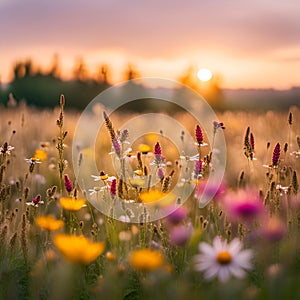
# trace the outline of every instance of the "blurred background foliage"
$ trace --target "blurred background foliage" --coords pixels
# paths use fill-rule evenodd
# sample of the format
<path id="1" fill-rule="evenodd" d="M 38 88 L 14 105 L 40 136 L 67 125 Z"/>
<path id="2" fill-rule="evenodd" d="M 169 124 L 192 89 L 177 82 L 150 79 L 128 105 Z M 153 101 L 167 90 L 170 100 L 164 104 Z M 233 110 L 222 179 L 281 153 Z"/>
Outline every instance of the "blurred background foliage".
<path id="1" fill-rule="evenodd" d="M 68 101 L 68 107 L 77 110 L 83 110 L 93 98 L 106 89 L 113 85 L 110 76 L 111 71 L 109 66 L 105 64 L 100 65 L 96 74 L 90 75 L 83 58 L 78 58 L 75 62 L 73 69 L 73 74 L 69 80 L 62 78 L 59 57 L 54 55 L 48 70 L 44 71 L 30 59 L 16 62 L 12 68 L 12 78 L 10 82 L 6 84 L 0 83 L 0 103 L 12 106 L 16 104 L 14 98 L 17 102 L 24 101 L 30 106 L 34 106 L 42 108 L 46 107 L 50 108 L 55 107 L 60 94 L 64 94 Z M 300 101 L 300 87 L 294 87 L 288 90 L 260 89 L 226 89 L 221 87 L 220 77 L 216 73 L 209 82 L 201 82 L 196 76 L 197 70 L 191 66 L 182 74 L 177 77 L 179 82 L 190 87 L 204 97 L 214 109 L 221 111 L 228 110 L 287 110 L 294 105 L 298 106 Z M 161 103 L 158 105 L 149 99 L 147 102 L 133 102 L 123 107 L 125 111 L 143 112 L 144 111 L 166 111 L 170 113 L 177 112 L 181 108 L 174 106 Z M 124 81 L 142 77 L 142 75 L 132 65 L 128 64 L 127 69 L 121 70 Z"/>

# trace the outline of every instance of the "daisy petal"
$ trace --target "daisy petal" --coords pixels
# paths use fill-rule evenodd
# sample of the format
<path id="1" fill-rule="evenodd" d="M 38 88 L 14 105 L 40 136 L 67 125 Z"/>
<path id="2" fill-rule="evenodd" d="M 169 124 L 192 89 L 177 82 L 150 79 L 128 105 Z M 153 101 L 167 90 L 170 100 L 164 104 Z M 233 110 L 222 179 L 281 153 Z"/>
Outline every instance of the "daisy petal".
<path id="1" fill-rule="evenodd" d="M 203 254 L 210 255 L 215 252 L 214 248 L 209 245 L 209 244 L 202 242 L 201 244 L 200 242 L 198 249 L 199 247 L 199 249 Z"/>
<path id="2" fill-rule="evenodd" d="M 238 238 L 233 239 L 229 244 L 228 247 L 228 251 L 234 256 L 238 253 L 239 253 L 242 248 L 242 244 Z"/>
<path id="3" fill-rule="evenodd" d="M 228 281 L 229 277 L 230 278 L 229 268 L 227 266 L 225 267 L 221 267 L 218 273 L 218 277 L 221 282 L 225 282 Z"/>
<path id="4" fill-rule="evenodd" d="M 211 266 L 208 270 L 207 268 L 207 270 L 204 274 L 204 278 L 208 280 L 210 280 L 217 276 L 217 274 L 218 274 L 220 270 L 220 266 L 216 265 Z"/>
<path id="5" fill-rule="evenodd" d="M 245 277 L 246 273 L 243 269 L 236 265 L 233 264 L 228 267 L 229 268 L 229 272 L 234 276 L 238 278 L 242 278 Z"/>

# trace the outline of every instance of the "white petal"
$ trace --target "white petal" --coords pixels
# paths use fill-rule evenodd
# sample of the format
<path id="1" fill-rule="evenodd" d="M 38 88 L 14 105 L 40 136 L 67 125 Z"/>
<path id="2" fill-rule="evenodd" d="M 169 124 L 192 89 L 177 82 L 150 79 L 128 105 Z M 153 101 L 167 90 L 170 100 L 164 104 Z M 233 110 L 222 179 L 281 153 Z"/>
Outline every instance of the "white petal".
<path id="1" fill-rule="evenodd" d="M 91 175 L 92 178 L 94 178 L 94 181 L 100 181 L 100 176 Z"/>
<path id="2" fill-rule="evenodd" d="M 195 262 L 194 268 L 199 271 L 204 271 L 210 268 L 216 264 L 214 263 L 216 262 L 207 260 L 205 261 L 199 261 Z"/>
<path id="3" fill-rule="evenodd" d="M 221 282 L 225 282 L 230 278 L 230 274 L 229 271 L 228 266 L 224 267 L 221 267 L 218 273 L 218 277 Z"/>
<path id="4" fill-rule="evenodd" d="M 225 243 L 224 243 L 219 236 L 216 236 L 213 241 L 213 247 L 216 251 L 217 252 L 221 251 L 222 250 L 227 249 L 226 241 Z"/>
<path id="5" fill-rule="evenodd" d="M 247 269 L 251 269 L 252 267 L 252 265 L 250 261 L 253 256 L 253 254 L 252 250 L 248 249 L 246 250 L 244 250 L 237 254 L 234 258 L 234 262 L 241 267 Z"/>
<path id="6" fill-rule="evenodd" d="M 214 254 L 215 252 L 214 248 L 209 245 L 209 244 L 203 242 L 201 243 L 200 243 L 198 247 L 201 252 L 205 254 L 210 255 Z"/>
<path id="7" fill-rule="evenodd" d="M 233 256 L 234 256 L 239 253 L 242 248 L 243 244 L 241 242 L 238 238 L 233 239 L 231 242 L 230 242 L 228 246 L 228 250 L 232 255 Z"/>
<path id="8" fill-rule="evenodd" d="M 217 276 L 217 275 L 220 270 L 220 266 L 218 265 L 214 265 L 212 266 L 208 269 L 207 270 L 204 274 L 205 279 L 209 280 Z"/>
<path id="9" fill-rule="evenodd" d="M 242 278 L 245 277 L 246 273 L 245 271 L 238 266 L 233 264 L 232 264 L 228 266 L 230 273 L 234 276 L 238 278 Z"/>

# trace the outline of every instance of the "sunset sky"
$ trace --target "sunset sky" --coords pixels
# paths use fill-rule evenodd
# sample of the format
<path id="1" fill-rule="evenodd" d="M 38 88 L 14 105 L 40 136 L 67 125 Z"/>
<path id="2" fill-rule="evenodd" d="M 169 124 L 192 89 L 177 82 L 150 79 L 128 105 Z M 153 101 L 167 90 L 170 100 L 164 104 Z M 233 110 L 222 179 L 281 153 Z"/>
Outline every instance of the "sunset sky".
<path id="1" fill-rule="evenodd" d="M 160 77 L 178 79 L 190 65 L 197 69 L 203 67 L 209 68 L 220 80 L 221 86 L 229 88 L 271 88 L 283 89 L 300 85 L 300 0 L 279 1 L 275 0 L 212 0 L 208 1 L 194 0 L 154 0 L 150 1 L 120 0 L 0 0 L 0 73 L 2 82 L 7 82 L 11 77 L 11 66 L 18 60 L 32 58 L 36 64 L 48 68 L 55 53 L 59 55 L 62 73 L 65 78 L 70 78 L 76 59 L 83 58 L 92 76 L 101 64 L 106 63 L 111 67 L 111 75 L 114 82 L 121 80 L 128 63 L 132 64 L 142 76 Z"/>

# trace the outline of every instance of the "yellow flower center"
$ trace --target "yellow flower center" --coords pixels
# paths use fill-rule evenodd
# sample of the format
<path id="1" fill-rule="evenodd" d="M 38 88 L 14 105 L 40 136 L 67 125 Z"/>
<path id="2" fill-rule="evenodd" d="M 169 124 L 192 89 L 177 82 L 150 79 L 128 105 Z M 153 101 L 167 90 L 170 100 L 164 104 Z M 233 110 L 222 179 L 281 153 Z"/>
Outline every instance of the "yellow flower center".
<path id="1" fill-rule="evenodd" d="M 226 250 L 222 250 L 224 251 L 220 251 L 217 255 L 216 259 L 218 263 L 222 265 L 226 265 L 230 263 L 232 261 L 232 257 L 230 253 Z"/>
<path id="2" fill-rule="evenodd" d="M 100 175 L 100 179 L 104 181 L 108 179 L 108 175 L 106 174 L 102 175 Z"/>

